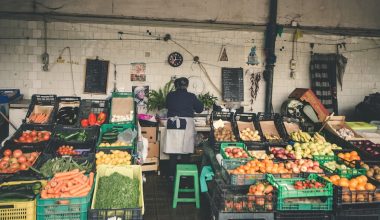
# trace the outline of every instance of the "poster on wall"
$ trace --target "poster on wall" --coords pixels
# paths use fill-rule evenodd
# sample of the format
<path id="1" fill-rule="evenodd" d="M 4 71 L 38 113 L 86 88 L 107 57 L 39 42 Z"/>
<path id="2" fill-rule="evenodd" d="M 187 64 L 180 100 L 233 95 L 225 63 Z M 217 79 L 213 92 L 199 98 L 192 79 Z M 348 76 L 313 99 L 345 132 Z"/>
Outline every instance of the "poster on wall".
<path id="1" fill-rule="evenodd" d="M 144 63 L 132 63 L 131 66 L 131 81 L 146 81 L 146 74 L 145 76 L 146 64 Z"/>
<path id="2" fill-rule="evenodd" d="M 148 100 L 147 95 L 148 97 L 149 90 L 149 86 L 132 86 L 132 90 L 134 94 L 134 100 L 136 104 L 136 108 L 137 114 L 147 114 L 148 110 L 147 108 Z"/>

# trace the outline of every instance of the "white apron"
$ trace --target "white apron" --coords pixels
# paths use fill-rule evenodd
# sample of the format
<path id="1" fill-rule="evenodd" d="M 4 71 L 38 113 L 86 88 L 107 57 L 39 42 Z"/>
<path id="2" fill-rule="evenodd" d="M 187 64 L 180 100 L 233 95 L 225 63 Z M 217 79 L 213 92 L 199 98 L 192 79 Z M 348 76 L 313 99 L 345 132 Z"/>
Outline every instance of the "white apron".
<path id="1" fill-rule="evenodd" d="M 187 154 L 192 153 L 194 152 L 194 148 L 195 128 L 194 119 L 189 117 L 172 117 L 167 119 L 169 123 L 169 120 L 176 121 L 177 125 L 177 128 L 178 128 L 180 127 L 179 123 L 179 119 L 185 119 L 186 121 L 186 129 L 166 129 L 166 138 L 164 147 L 163 152 L 169 154 Z"/>

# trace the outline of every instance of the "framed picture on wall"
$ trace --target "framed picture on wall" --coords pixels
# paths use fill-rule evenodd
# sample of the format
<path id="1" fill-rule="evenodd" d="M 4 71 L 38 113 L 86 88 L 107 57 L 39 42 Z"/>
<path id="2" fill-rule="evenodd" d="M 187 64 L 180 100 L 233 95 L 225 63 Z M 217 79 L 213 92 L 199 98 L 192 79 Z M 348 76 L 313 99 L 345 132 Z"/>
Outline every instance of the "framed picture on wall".
<path id="1" fill-rule="evenodd" d="M 144 63 L 132 63 L 131 66 L 131 81 L 146 81 L 146 74 L 145 76 L 146 64 Z"/>

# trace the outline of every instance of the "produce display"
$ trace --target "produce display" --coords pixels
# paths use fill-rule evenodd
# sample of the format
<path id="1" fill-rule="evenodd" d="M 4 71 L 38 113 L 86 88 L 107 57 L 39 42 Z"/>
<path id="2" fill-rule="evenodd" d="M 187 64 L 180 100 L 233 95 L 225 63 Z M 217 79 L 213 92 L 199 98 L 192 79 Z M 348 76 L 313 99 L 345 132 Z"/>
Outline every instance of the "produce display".
<path id="1" fill-rule="evenodd" d="M 3 156 L 0 160 L 0 173 L 15 173 L 19 171 L 26 170 L 28 170 L 36 161 L 40 154 L 39 152 L 25 153 L 24 154 L 21 150 L 17 149 L 13 151 L 9 149 L 8 149 L 3 152 Z"/>
<path id="2" fill-rule="evenodd" d="M 282 139 L 279 135 L 275 134 L 264 134 L 265 138 L 269 141 L 272 142 L 281 141 Z"/>
<path id="3" fill-rule="evenodd" d="M 250 150 L 252 151 L 248 151 L 248 152 L 251 156 L 252 157 L 256 159 L 262 159 L 260 160 L 267 159 L 272 159 L 274 158 L 274 154 L 268 155 L 265 150 Z"/>
<path id="4" fill-rule="evenodd" d="M 288 159 L 295 159 L 295 155 L 293 153 L 286 149 L 277 147 L 274 147 L 270 148 L 270 150 L 271 153 L 275 158 L 287 160 Z M 289 147 L 288 148 L 289 150 Z"/>
<path id="5" fill-rule="evenodd" d="M 261 138 L 258 131 L 256 130 L 254 131 L 250 128 L 246 128 L 244 129 L 239 131 L 240 137 L 243 141 L 260 141 L 261 139 Z"/>
<path id="6" fill-rule="evenodd" d="M 225 142 L 235 142 L 236 140 L 236 138 L 231 128 L 223 127 L 224 128 L 219 128 L 214 130 L 214 136 L 216 141 L 220 142 L 224 141 Z"/>
<path id="7" fill-rule="evenodd" d="M 81 122 L 81 126 L 84 128 L 89 126 L 93 126 L 95 125 L 99 126 L 105 123 L 107 116 L 104 112 L 100 112 L 97 116 L 96 114 L 91 112 L 88 116 L 88 118 L 82 119 Z"/>
<path id="8" fill-rule="evenodd" d="M 358 148 L 365 153 L 370 156 L 374 158 L 379 158 L 380 156 L 380 145 L 376 144 L 373 143 L 369 141 L 365 141 L 365 142 L 354 143 L 354 146 Z"/>
<path id="9" fill-rule="evenodd" d="M 342 149 L 335 144 L 332 144 L 328 142 L 323 143 L 321 142 L 316 143 L 312 142 L 304 143 L 300 143 L 296 142 L 295 144 L 294 142 L 294 146 L 288 145 L 286 146 L 286 150 L 294 154 L 296 159 L 307 158 L 311 159 L 314 156 L 325 155 L 334 156 L 334 154 L 333 150 L 336 149 Z"/>
<path id="10" fill-rule="evenodd" d="M 380 166 L 378 165 L 374 165 L 376 166 L 371 167 L 365 164 L 361 166 L 367 170 L 366 173 L 367 177 L 374 179 L 379 182 L 380 182 Z"/>
<path id="11" fill-rule="evenodd" d="M 51 114 L 42 113 L 38 113 L 32 112 L 28 118 L 28 122 L 30 123 L 43 124 L 47 123 L 49 119 L 49 115 Z"/>
<path id="12" fill-rule="evenodd" d="M 87 141 L 88 137 L 87 132 L 84 130 L 80 131 L 78 131 L 73 133 L 71 132 L 58 132 L 54 135 L 58 140 L 67 141 L 72 141 L 83 142 Z"/>
<path id="13" fill-rule="evenodd" d="M 66 125 L 73 125 L 78 121 L 79 113 L 79 107 L 67 106 L 63 107 L 61 107 L 58 111 L 56 116 L 56 120 L 57 124 Z"/>
<path id="14" fill-rule="evenodd" d="M 32 130 L 28 130 L 22 132 L 21 136 L 13 140 L 16 142 L 19 143 L 36 143 L 50 140 L 51 132 L 47 131 L 40 131 Z"/>
<path id="15" fill-rule="evenodd" d="M 340 153 L 337 155 L 338 157 L 343 159 L 347 161 L 352 161 L 361 160 L 361 159 L 357 152 L 356 151 L 353 151 L 345 153 Z"/>
<path id="16" fill-rule="evenodd" d="M 73 146 L 66 145 L 62 145 L 64 146 L 60 146 L 57 150 L 57 153 L 62 156 L 67 155 L 78 155 L 81 153 L 77 151 L 76 151 Z"/>
<path id="17" fill-rule="evenodd" d="M 71 171 L 77 169 L 80 171 L 85 171 L 86 173 L 90 172 L 93 168 L 93 164 L 86 160 L 84 162 L 78 163 L 70 157 L 62 157 L 60 158 L 56 157 L 58 158 L 53 158 L 46 161 L 38 170 L 32 167 L 30 168 L 34 171 L 38 173 L 47 178 L 53 177 L 55 173 L 66 172 Z"/>
<path id="18" fill-rule="evenodd" d="M 97 209 L 116 209 L 131 208 L 135 208 L 139 206 L 139 194 L 140 196 L 139 187 L 139 180 L 136 178 L 132 179 L 117 172 L 115 172 L 108 176 L 104 176 L 100 177 L 96 193 L 96 198 L 94 208 Z"/>
<path id="19" fill-rule="evenodd" d="M 334 171 L 338 169 L 341 170 L 347 170 L 352 169 L 348 167 L 344 164 L 339 164 L 335 161 L 328 161 L 330 162 L 323 163 L 323 167 L 324 166 L 328 168 L 332 171 Z"/>
<path id="20" fill-rule="evenodd" d="M 131 165 L 132 155 L 126 151 L 114 150 L 109 151 L 112 153 L 108 154 L 107 154 L 102 151 L 96 153 L 96 165 L 104 164 L 113 165 Z"/>
<path id="21" fill-rule="evenodd" d="M 249 156 L 247 152 L 242 148 L 236 147 L 226 147 L 228 148 L 224 148 L 225 156 L 226 154 L 227 158 L 248 158 Z"/>
<path id="22" fill-rule="evenodd" d="M 232 175 L 247 174 L 262 174 L 266 173 L 275 174 L 297 174 L 302 172 L 315 173 L 323 173 L 323 170 L 319 167 L 319 163 L 317 161 L 313 161 L 308 159 L 303 159 L 294 161 L 282 162 L 277 163 L 272 160 L 264 159 L 266 160 L 259 160 L 255 159 L 246 163 L 245 165 L 242 165 L 232 170 L 227 171 Z"/>
<path id="23" fill-rule="evenodd" d="M 112 115 L 111 120 L 109 120 L 113 123 L 125 122 L 129 121 L 133 121 L 134 117 L 133 116 L 133 111 L 130 111 L 132 112 L 128 115 Z"/>
<path id="24" fill-rule="evenodd" d="M 42 189 L 41 194 L 41 198 L 44 199 L 55 198 L 59 198 L 80 197 L 87 196 L 91 189 L 94 182 L 94 173 L 92 172 L 87 176 L 83 174 L 83 171 L 79 171 L 79 168 L 71 171 L 55 173 L 54 177 L 48 181 L 47 185 Z M 63 200 L 58 204 L 65 205 L 69 204 L 69 201 Z"/>
<path id="25" fill-rule="evenodd" d="M 336 131 L 339 136 L 344 139 L 348 139 L 356 137 L 355 136 L 354 132 L 347 128 L 343 127 L 337 130 Z"/>
<path id="26" fill-rule="evenodd" d="M 26 183 L 21 183 L 12 185 L 0 186 L 0 200 L 8 200 L 8 201 L 13 199 L 26 200 L 33 200 L 39 194 L 42 187 L 42 186 L 41 182 L 36 181 L 38 182 Z"/>
<path id="27" fill-rule="evenodd" d="M 101 143 L 100 142 L 99 147 L 117 147 L 128 146 L 132 143 L 121 141 L 116 141 L 112 143 L 106 142 Z"/>
<path id="28" fill-rule="evenodd" d="M 313 189 L 324 188 L 325 186 L 324 184 L 319 182 L 315 180 L 305 180 L 301 181 L 295 181 L 294 186 L 295 189 L 298 190 L 309 189 Z"/>
<path id="29" fill-rule="evenodd" d="M 310 142 L 312 137 L 306 132 L 302 132 L 300 129 L 299 131 L 293 132 L 290 134 L 290 138 L 294 141 L 299 142 Z"/>

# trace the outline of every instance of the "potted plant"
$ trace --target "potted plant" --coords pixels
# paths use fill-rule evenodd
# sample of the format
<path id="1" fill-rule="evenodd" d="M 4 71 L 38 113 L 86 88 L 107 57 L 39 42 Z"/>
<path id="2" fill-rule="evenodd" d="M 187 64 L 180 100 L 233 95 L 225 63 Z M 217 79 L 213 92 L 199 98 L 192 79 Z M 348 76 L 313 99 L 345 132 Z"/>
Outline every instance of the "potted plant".
<path id="1" fill-rule="evenodd" d="M 211 110 L 214 104 L 218 99 L 217 97 L 213 95 L 208 92 L 206 93 L 202 93 L 198 95 L 198 98 L 204 105 L 205 110 L 209 111 L 210 110 Z"/>
<path id="2" fill-rule="evenodd" d="M 149 111 L 154 111 L 158 112 L 158 118 L 161 122 L 162 120 L 166 120 L 166 116 L 167 112 L 166 107 L 166 97 L 168 93 L 174 90 L 174 87 L 173 80 L 171 80 L 165 84 L 163 88 L 159 88 L 157 91 L 153 90 L 149 91 L 148 96 L 148 102 L 147 107 Z"/>

